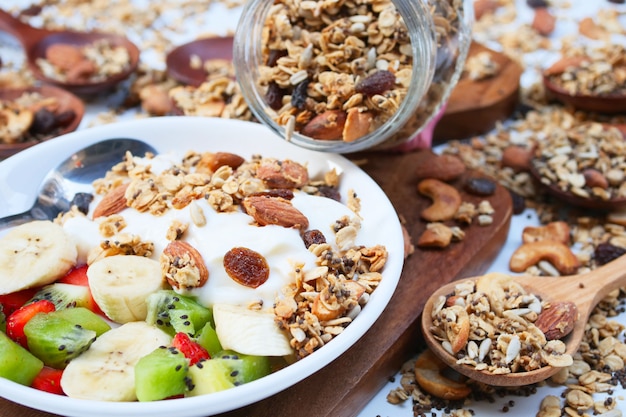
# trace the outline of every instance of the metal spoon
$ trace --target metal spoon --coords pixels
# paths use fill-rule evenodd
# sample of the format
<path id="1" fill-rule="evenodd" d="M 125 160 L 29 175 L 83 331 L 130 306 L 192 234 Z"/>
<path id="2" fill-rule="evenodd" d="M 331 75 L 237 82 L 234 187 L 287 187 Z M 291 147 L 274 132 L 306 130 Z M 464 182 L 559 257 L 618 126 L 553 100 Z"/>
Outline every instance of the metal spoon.
<path id="1" fill-rule="evenodd" d="M 523 276 L 514 277 L 516 281 L 520 284 L 530 293 L 540 296 L 543 300 L 554 301 L 569 301 L 575 303 L 580 314 L 573 330 L 562 340 L 566 345 L 566 353 L 574 355 L 577 350 L 584 335 L 586 324 L 595 306 L 607 295 L 612 291 L 626 285 L 626 255 L 585 274 L 559 277 Z M 457 359 L 445 350 L 430 330 L 432 323 L 432 312 L 434 304 L 439 296 L 452 294 L 457 281 L 445 285 L 432 294 L 427 301 L 423 310 L 421 324 L 424 338 L 429 348 L 449 366 L 460 373 L 474 380 L 495 386 L 522 386 L 542 381 L 557 373 L 560 369 L 550 366 L 546 366 L 533 371 L 504 374 L 494 374 L 487 371 L 480 371 L 468 365 L 455 363 Z M 477 280 L 476 277 L 467 279 Z"/>
<path id="2" fill-rule="evenodd" d="M 34 205 L 25 212 L 0 218 L 0 230 L 19 225 L 34 220 L 52 220 L 60 213 L 69 210 L 72 201 L 77 193 L 92 193 L 92 182 L 96 179 L 103 177 L 108 170 L 117 163 L 122 161 L 127 151 L 137 156 L 143 156 L 148 152 L 156 154 L 156 149 L 144 142 L 135 139 L 121 138 L 116 138 L 98 142 L 72 154 L 56 168 L 48 173 L 42 183 Z"/>
<path id="3" fill-rule="evenodd" d="M 24 23 L 10 14 L 0 9 L 0 29 L 16 37 L 22 45 L 25 51 L 28 66 L 36 78 L 40 80 L 68 90 L 78 94 L 94 94 L 111 88 L 118 83 L 129 77 L 137 68 L 140 54 L 138 48 L 125 37 L 106 33 L 90 32 L 82 32 L 66 30 L 49 30 L 36 28 Z M 91 44 L 98 40 L 106 40 L 113 46 L 121 46 L 127 49 L 130 59 L 125 69 L 101 81 L 76 83 L 60 81 L 46 76 L 37 63 L 38 59 L 45 58 L 46 50 L 50 45 L 61 43 L 81 46 Z"/>

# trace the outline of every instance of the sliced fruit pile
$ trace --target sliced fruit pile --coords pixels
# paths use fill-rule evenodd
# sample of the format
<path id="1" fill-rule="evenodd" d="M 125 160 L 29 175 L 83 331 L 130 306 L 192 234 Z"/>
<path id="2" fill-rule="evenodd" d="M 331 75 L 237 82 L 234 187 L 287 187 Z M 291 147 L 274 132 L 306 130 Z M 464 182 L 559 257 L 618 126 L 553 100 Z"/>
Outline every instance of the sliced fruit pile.
<path id="1" fill-rule="evenodd" d="M 5 268 L 0 278 L 0 333 L 0 376 L 21 384 L 52 393 L 85 399 L 109 401 L 150 401 L 206 394 L 243 384 L 264 376 L 283 364 L 266 356 L 246 354 L 223 348 L 218 335 L 212 309 L 204 307 L 190 297 L 182 296 L 163 285 L 158 262 L 146 258 L 124 255 L 108 257 L 89 266 L 74 266 L 76 255 L 73 242 L 64 239 L 63 229 L 51 222 L 32 222 L 12 229 L 0 242 L 0 262 Z"/>

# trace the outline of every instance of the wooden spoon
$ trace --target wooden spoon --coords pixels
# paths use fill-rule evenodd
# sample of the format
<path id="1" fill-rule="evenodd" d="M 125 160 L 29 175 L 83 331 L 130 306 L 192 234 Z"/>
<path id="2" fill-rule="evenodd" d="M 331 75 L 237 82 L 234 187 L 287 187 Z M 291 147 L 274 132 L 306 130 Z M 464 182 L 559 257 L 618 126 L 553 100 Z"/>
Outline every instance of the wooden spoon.
<path id="1" fill-rule="evenodd" d="M 207 79 L 207 73 L 202 65 L 198 68 L 190 66 L 191 57 L 195 56 L 199 57 L 202 63 L 212 59 L 232 60 L 233 50 L 233 37 L 213 37 L 200 39 L 180 45 L 168 53 L 166 57 L 166 66 L 168 75 L 174 79 L 184 84 L 197 87 Z"/>
<path id="2" fill-rule="evenodd" d="M 73 112 L 73 118 L 63 125 L 53 134 L 47 135 L 39 140 L 31 140 L 12 144 L 0 142 L 0 158 L 6 158 L 16 153 L 43 141 L 71 132 L 77 129 L 85 113 L 85 107 L 83 102 L 80 98 L 65 90 L 57 87 L 44 85 L 40 87 L 31 87 L 11 89 L 0 89 L 0 101 L 12 101 L 17 99 L 26 93 L 36 93 L 41 95 L 43 99 L 50 98 L 55 99 L 57 108 L 54 113 L 59 114 L 69 111 Z"/>
<path id="3" fill-rule="evenodd" d="M 572 94 L 568 92 L 558 85 L 552 82 L 549 76 L 543 75 L 543 84 L 546 90 L 547 95 L 566 105 L 570 105 L 576 109 L 591 112 L 610 114 L 626 113 L 626 94 L 596 95 Z"/>
<path id="4" fill-rule="evenodd" d="M 50 30 L 35 28 L 24 23 L 7 12 L 0 10 L 0 29 L 16 37 L 22 45 L 25 51 L 28 66 L 36 78 L 42 81 L 68 90 L 78 94 L 93 94 L 107 90 L 129 77 L 137 68 L 140 54 L 138 48 L 125 37 L 111 34 L 94 32 L 82 32 L 66 30 Z M 46 76 L 37 63 L 38 59 L 45 58 L 46 49 L 51 45 L 60 43 L 78 46 L 89 45 L 99 40 L 107 40 L 111 46 L 121 46 L 127 49 L 130 59 L 129 63 L 125 69 L 101 81 L 75 83 L 71 82 L 63 82 Z"/>
<path id="5" fill-rule="evenodd" d="M 557 200 L 575 207 L 584 208 L 599 211 L 611 211 L 620 209 L 626 207 L 626 198 L 622 197 L 615 198 L 608 200 L 603 200 L 597 197 L 592 197 L 588 198 L 577 195 L 569 191 L 562 190 L 559 186 L 553 183 L 549 184 L 542 183 L 542 176 L 538 171 L 534 163 L 531 162 L 530 168 L 530 172 L 537 182 Z"/>
<path id="6" fill-rule="evenodd" d="M 579 317 L 572 332 L 562 340 L 567 346 L 566 353 L 572 355 L 576 352 L 583 337 L 586 324 L 595 306 L 607 295 L 612 291 L 626 284 L 626 255 L 588 273 L 580 275 L 557 277 L 516 276 L 515 281 L 522 285 L 528 292 L 540 296 L 543 300 L 554 301 L 571 301 L 578 307 Z M 426 342 L 430 349 L 448 365 L 460 373 L 474 380 L 493 386 L 520 386 L 535 383 L 546 379 L 558 372 L 559 368 L 547 366 L 537 370 L 499 375 L 484 371 L 479 371 L 470 366 L 457 364 L 456 359 L 443 348 L 441 344 L 431 333 L 433 306 L 439 296 L 453 294 L 454 286 L 464 280 L 460 280 L 445 285 L 430 296 L 425 305 L 422 316 L 422 331 Z M 474 281 L 479 277 L 467 278 Z"/>

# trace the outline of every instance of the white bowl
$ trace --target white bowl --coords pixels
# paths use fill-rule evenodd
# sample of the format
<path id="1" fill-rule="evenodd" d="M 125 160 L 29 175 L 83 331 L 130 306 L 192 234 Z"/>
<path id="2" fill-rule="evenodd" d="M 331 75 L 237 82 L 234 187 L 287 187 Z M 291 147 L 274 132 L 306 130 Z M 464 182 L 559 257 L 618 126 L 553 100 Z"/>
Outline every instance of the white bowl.
<path id="1" fill-rule="evenodd" d="M 149 142 L 160 152 L 175 150 L 182 153 L 187 150 L 232 152 L 247 158 L 255 154 L 271 157 L 286 158 L 308 164 L 311 175 L 333 168 L 341 175 L 341 192 L 344 197 L 349 189 L 354 189 L 361 200 L 362 233 L 370 233 L 374 243 L 384 245 L 390 254 L 383 272 L 383 280 L 357 318 L 335 339 L 309 356 L 279 371 L 255 381 L 227 390 L 203 396 L 152 402 L 103 402 L 73 399 L 40 391 L 0 378 L 0 396 L 25 406 L 71 417 L 149 416 L 154 417 L 199 417 L 230 411 L 263 399 L 286 389 L 314 373 L 340 356 L 366 332 L 382 313 L 396 288 L 403 266 L 403 238 L 397 214 L 384 192 L 365 172 L 340 155 L 307 150 L 288 143 L 260 124 L 222 119 L 183 117 L 164 117 L 117 123 L 73 132 L 25 150 L 0 163 L 0 177 L 7 180 L 0 183 L 0 200 L 7 203 L 0 205 L 0 216 L 21 212 L 29 208 L 45 174 L 72 153 L 92 143 L 115 137 L 131 137 Z"/>

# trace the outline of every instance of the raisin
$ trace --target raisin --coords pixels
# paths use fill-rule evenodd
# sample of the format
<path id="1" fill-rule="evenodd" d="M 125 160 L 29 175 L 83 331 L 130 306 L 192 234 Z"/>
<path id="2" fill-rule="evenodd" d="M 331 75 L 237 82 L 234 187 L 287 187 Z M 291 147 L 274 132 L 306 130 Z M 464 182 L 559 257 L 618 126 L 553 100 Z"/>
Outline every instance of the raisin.
<path id="1" fill-rule="evenodd" d="M 308 97 L 307 93 L 309 81 L 310 80 L 306 79 L 301 82 L 295 86 L 291 98 L 291 102 L 292 106 L 298 109 L 303 109 L 306 102 L 307 97 Z"/>
<path id="2" fill-rule="evenodd" d="M 355 91 L 368 96 L 372 96 L 377 94 L 381 94 L 390 89 L 394 86 L 396 78 L 394 74 L 386 70 L 380 70 L 364 78 L 357 83 L 355 87 Z"/>
<path id="3" fill-rule="evenodd" d="M 40 109 L 34 114 L 34 118 L 29 130 L 30 133 L 35 134 L 43 134 L 50 133 L 56 126 L 55 114 L 49 110 L 44 107 Z"/>
<path id="4" fill-rule="evenodd" d="M 516 215 L 520 214 L 524 212 L 526 208 L 526 205 L 525 198 L 516 192 L 510 189 L 508 190 L 512 200 L 512 210 L 514 215 Z"/>
<path id="5" fill-rule="evenodd" d="M 341 201 L 341 196 L 338 189 L 335 187 L 323 185 L 318 187 L 318 191 L 320 195 L 334 200 L 337 201 Z"/>
<path id="6" fill-rule="evenodd" d="M 287 50 L 282 50 L 272 49 L 269 51 L 268 58 L 266 64 L 267 66 L 272 67 L 276 65 L 278 60 L 282 57 L 287 56 Z"/>
<path id="7" fill-rule="evenodd" d="M 323 233 L 316 229 L 308 230 L 303 233 L 302 238 L 307 249 L 314 244 L 322 244 L 326 243 L 326 239 Z"/>
<path id="8" fill-rule="evenodd" d="M 282 100 L 285 94 L 285 91 L 279 87 L 277 83 L 272 81 L 268 86 L 268 89 L 265 96 L 265 100 L 270 108 L 274 110 L 279 110 L 283 104 Z"/>
<path id="9" fill-rule="evenodd" d="M 624 4 L 626 1 L 626 0 L 607 0 L 611 3 L 618 4 Z"/>
<path id="10" fill-rule="evenodd" d="M 74 195 L 69 207 L 76 206 L 79 211 L 86 215 L 88 213 L 90 204 L 93 200 L 94 196 L 89 193 L 79 192 Z"/>
<path id="11" fill-rule="evenodd" d="M 466 180 L 464 185 L 464 189 L 468 192 L 472 194 L 482 196 L 486 196 L 493 195 L 496 189 L 496 183 L 492 180 L 487 178 L 481 177 L 474 177 Z"/>
<path id="12" fill-rule="evenodd" d="M 594 254 L 595 259 L 598 265 L 604 265 L 626 253 L 626 248 L 619 247 L 607 242 L 599 244 L 596 248 Z"/>
<path id="13" fill-rule="evenodd" d="M 546 0 L 527 0 L 526 2 L 529 7 L 534 8 L 544 8 L 549 6 L 549 2 Z"/>
<path id="14" fill-rule="evenodd" d="M 55 115 L 55 123 L 56 127 L 61 127 L 69 125 L 74 119 L 76 116 L 75 112 L 72 110 L 66 110 Z"/>
<path id="15" fill-rule="evenodd" d="M 227 252 L 224 256 L 223 263 L 227 274 L 236 282 L 247 287 L 256 288 L 266 282 L 269 277 L 269 267 L 265 258 L 259 253 L 244 247 L 235 247 Z"/>

